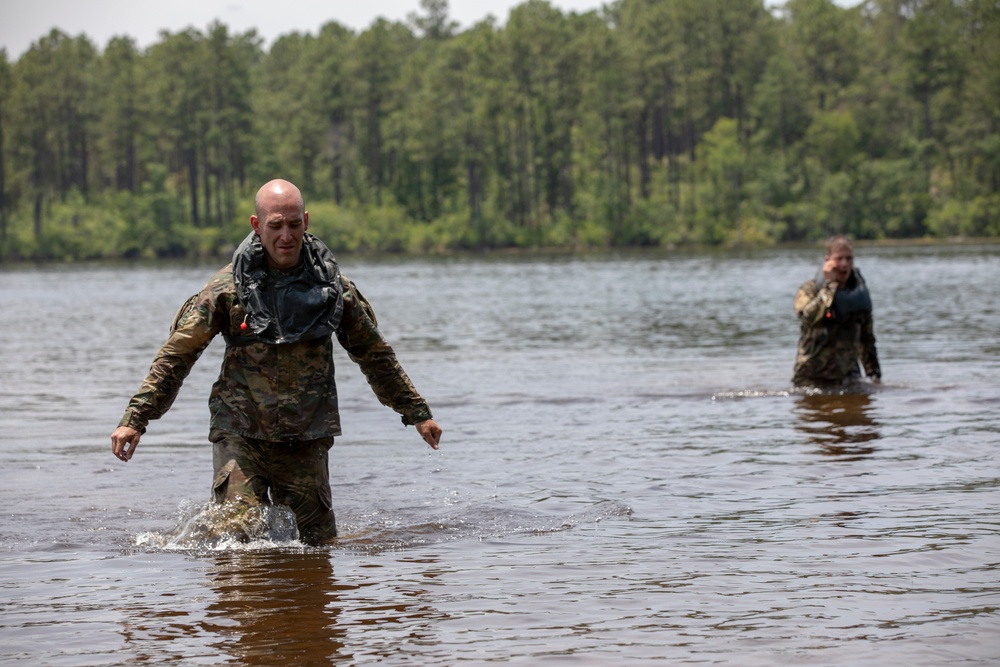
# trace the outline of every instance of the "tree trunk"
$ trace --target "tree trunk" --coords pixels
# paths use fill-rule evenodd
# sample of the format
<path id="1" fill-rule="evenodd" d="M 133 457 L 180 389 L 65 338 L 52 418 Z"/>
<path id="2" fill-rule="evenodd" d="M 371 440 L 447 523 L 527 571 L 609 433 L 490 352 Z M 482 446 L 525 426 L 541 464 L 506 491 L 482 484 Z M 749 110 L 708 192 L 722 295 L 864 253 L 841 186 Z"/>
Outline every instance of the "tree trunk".
<path id="1" fill-rule="evenodd" d="M 39 191 L 35 193 L 34 209 L 33 211 L 34 237 L 36 242 L 41 240 L 42 234 L 42 220 L 43 198 L 43 194 Z"/>
<path id="2" fill-rule="evenodd" d="M 194 148 L 189 148 L 187 152 L 188 180 L 190 203 L 190 209 L 192 218 L 192 222 L 195 227 L 201 227 L 199 214 L 198 193 L 198 171 L 195 152 Z"/>
<path id="3" fill-rule="evenodd" d="M 647 200 L 650 195 L 650 185 L 651 175 L 649 163 L 649 159 L 650 149 L 648 131 L 649 119 L 652 112 L 648 106 L 640 113 L 636 127 L 637 151 L 637 157 L 640 175 L 640 195 L 643 200 Z"/>

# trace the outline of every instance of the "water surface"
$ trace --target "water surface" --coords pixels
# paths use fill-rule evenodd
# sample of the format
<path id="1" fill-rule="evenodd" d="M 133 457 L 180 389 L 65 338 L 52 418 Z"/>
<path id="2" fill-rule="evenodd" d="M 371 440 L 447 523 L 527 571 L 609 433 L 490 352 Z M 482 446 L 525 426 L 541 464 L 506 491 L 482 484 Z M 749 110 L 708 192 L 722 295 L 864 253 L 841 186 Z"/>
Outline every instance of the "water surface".
<path id="1" fill-rule="evenodd" d="M 433 452 L 374 398 L 345 354 L 337 356 L 344 429 L 330 456 L 335 505 L 343 538 L 328 549 L 269 539 L 246 545 L 171 542 L 179 526 L 209 499 L 212 453 L 207 441 L 207 397 L 221 360 L 221 339 L 206 350 L 167 417 L 153 423 L 130 464 L 112 458 L 108 437 L 163 339 L 177 307 L 215 272 L 211 265 L 20 268 L 0 271 L 0 508 L 0 661 L 50 665 L 197 664 L 526 664 L 928 665 L 993 665 L 1000 659 L 1000 470 L 1000 298 L 1000 245 L 857 249 L 857 262 L 872 289 L 884 384 L 853 395 L 811 396 L 788 391 L 798 329 L 790 306 L 795 290 L 819 265 L 815 250 L 573 257 L 341 260 L 342 269 L 374 303 L 383 330 L 445 430 L 441 452 Z"/>

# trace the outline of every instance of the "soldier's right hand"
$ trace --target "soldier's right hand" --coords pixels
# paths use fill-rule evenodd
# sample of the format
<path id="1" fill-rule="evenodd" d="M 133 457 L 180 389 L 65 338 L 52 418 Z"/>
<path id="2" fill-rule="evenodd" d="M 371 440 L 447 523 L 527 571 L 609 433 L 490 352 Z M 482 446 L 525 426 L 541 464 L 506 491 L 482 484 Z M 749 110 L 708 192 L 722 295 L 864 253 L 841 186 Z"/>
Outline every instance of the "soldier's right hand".
<path id="1" fill-rule="evenodd" d="M 835 272 L 837 264 L 834 258 L 830 257 L 825 259 L 823 267 L 823 272 L 826 284 L 836 282 L 836 274 Z"/>
<path id="2" fill-rule="evenodd" d="M 122 461 L 126 462 L 130 460 L 139 442 L 141 434 L 136 430 L 127 426 L 120 426 L 111 434 L 112 450 L 113 455 Z"/>

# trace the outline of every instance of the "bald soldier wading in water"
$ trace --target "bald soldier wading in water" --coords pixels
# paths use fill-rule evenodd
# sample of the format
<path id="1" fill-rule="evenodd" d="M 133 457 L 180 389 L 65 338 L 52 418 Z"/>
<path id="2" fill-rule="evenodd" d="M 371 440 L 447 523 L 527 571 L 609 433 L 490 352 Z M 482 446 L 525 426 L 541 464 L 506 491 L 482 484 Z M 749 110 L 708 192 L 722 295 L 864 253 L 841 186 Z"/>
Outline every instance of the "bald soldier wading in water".
<path id="1" fill-rule="evenodd" d="M 328 470 L 328 450 L 341 432 L 333 360 L 333 335 L 362 370 L 378 399 L 401 415 L 404 425 L 412 425 L 431 448 L 438 449 L 442 431 L 396 359 L 393 349 L 380 334 L 372 307 L 353 283 L 341 274 L 329 248 L 308 232 L 308 215 L 298 188 L 284 180 L 272 180 L 259 189 L 250 222 L 253 229 L 234 254 L 232 263 L 222 269 L 176 313 L 169 337 L 156 356 L 146 378 L 111 437 L 113 455 L 129 462 L 149 421 L 161 417 L 171 405 L 194 362 L 218 333 L 227 341 L 222 367 L 209 399 L 214 468 L 213 499 L 217 502 L 270 502 L 288 506 L 294 512 L 302 542 L 320 544 L 337 535 Z"/>

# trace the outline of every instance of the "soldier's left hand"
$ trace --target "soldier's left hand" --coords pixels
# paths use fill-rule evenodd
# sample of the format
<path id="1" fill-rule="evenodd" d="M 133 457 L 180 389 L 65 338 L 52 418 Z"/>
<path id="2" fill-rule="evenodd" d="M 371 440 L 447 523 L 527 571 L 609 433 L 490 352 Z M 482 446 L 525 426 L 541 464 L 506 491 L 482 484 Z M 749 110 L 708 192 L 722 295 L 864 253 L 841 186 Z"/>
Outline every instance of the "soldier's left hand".
<path id="1" fill-rule="evenodd" d="M 418 423 L 414 426 L 425 442 L 434 450 L 438 450 L 442 430 L 433 419 L 429 419 Z"/>

